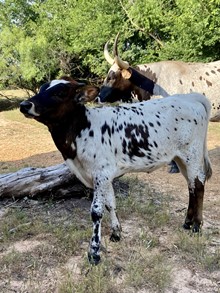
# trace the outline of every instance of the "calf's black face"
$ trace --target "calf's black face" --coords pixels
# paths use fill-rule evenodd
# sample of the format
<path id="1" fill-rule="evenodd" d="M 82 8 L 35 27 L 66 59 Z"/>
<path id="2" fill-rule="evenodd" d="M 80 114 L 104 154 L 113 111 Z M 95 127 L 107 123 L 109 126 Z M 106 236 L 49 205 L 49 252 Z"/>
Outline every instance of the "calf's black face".
<path id="1" fill-rule="evenodd" d="M 25 101 L 20 104 L 20 110 L 25 116 L 29 118 L 33 118 L 45 124 L 56 122 L 60 122 L 62 119 L 66 119 L 74 110 L 80 102 L 89 98 L 94 98 L 98 95 L 98 90 L 96 87 L 88 86 L 84 86 L 76 82 L 73 83 L 65 80 L 55 80 L 50 83 L 47 83 L 42 86 L 38 94 Z"/>
<path id="2" fill-rule="evenodd" d="M 69 96 L 70 92 L 70 83 L 60 83 L 52 85 L 48 83 L 43 85 L 40 90 L 38 94 L 25 101 L 20 104 L 20 110 L 26 117 L 33 118 L 40 121 L 44 122 L 44 119 L 53 118 L 57 117 L 62 116 L 62 111 L 63 106 L 61 105 L 69 104 L 70 98 Z"/>

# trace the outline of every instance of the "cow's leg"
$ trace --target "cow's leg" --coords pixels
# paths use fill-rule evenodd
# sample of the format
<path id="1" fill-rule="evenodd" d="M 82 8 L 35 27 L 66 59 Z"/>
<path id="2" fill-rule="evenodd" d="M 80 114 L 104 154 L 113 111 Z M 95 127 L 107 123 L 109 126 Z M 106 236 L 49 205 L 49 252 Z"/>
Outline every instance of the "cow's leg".
<path id="1" fill-rule="evenodd" d="M 110 213 L 111 225 L 112 233 L 110 237 L 110 240 L 114 242 L 116 242 L 120 240 L 121 236 L 121 226 L 118 219 L 116 211 L 116 205 L 114 192 L 112 184 L 110 183 L 106 197 L 106 208 L 109 212 Z"/>
<path id="2" fill-rule="evenodd" d="M 179 173 L 180 171 L 175 161 L 171 161 L 168 165 L 170 169 L 169 168 L 168 172 L 174 174 L 175 173 Z"/>
<path id="3" fill-rule="evenodd" d="M 105 190 L 103 190 L 101 182 L 102 182 L 102 180 L 100 176 L 96 176 L 94 180 L 94 194 L 92 203 L 91 208 L 91 216 L 93 224 L 93 232 L 91 240 L 88 254 L 89 262 L 96 265 L 100 262 L 100 255 L 101 235 L 101 223 L 104 211 L 105 197 Z"/>
<path id="4" fill-rule="evenodd" d="M 90 246 L 88 254 L 89 262 L 96 265 L 100 262 L 100 254 L 101 234 L 101 222 L 103 215 L 104 197 L 103 199 L 94 194 L 93 203 L 92 201 L 91 210 L 91 216 L 93 223 L 93 232 L 92 237 L 90 242 Z"/>
<path id="5" fill-rule="evenodd" d="M 96 175 L 94 179 L 94 194 L 93 201 L 91 207 L 91 215 L 93 223 L 93 232 L 92 237 L 90 242 L 90 246 L 88 255 L 90 263 L 94 264 L 98 264 L 100 261 L 100 257 L 101 235 L 101 222 L 103 215 L 105 206 L 109 210 L 111 218 L 111 222 L 112 232 L 111 240 L 116 241 L 120 239 L 120 225 L 118 219 L 116 215 L 115 206 L 114 190 L 113 189 L 112 184 L 108 177 L 103 175 Z"/>
<path id="6" fill-rule="evenodd" d="M 203 202 L 204 192 L 204 188 L 206 175 L 204 174 L 203 167 L 197 164 L 201 158 L 195 157 L 190 164 L 190 162 L 184 159 L 190 156 L 186 153 L 182 158 L 176 156 L 175 160 L 182 174 L 188 182 L 189 198 L 189 202 L 188 206 L 187 213 L 183 227 L 186 229 L 192 229 L 193 232 L 199 232 L 202 224 Z M 193 180 L 190 178 L 196 178 Z M 198 173 L 199 175 L 201 177 L 198 177 Z M 197 155 L 197 153 L 194 154 Z"/>
<path id="7" fill-rule="evenodd" d="M 202 183 L 197 177 L 194 181 L 194 186 L 189 185 L 189 203 L 186 217 L 185 222 L 183 226 L 186 229 L 190 229 L 192 226 L 192 231 L 195 232 L 199 232 L 202 224 L 203 203 L 204 191 L 204 183 Z"/>

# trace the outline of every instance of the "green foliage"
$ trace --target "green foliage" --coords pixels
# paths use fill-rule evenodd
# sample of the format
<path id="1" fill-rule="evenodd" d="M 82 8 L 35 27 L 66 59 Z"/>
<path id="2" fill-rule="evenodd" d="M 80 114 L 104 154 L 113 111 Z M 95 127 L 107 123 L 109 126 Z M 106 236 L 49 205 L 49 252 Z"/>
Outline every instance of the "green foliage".
<path id="1" fill-rule="evenodd" d="M 163 57 L 169 57 L 176 59 L 181 59 L 191 61 L 207 61 L 219 59 L 220 51 L 219 44 L 220 30 L 219 21 L 220 9 L 217 1 L 194 1 L 192 0 L 188 1 L 178 0 L 169 21 L 169 26 L 167 26 L 170 36 L 170 38 L 166 45 Z"/>
<path id="2" fill-rule="evenodd" d="M 207 61 L 219 59 L 220 51 L 220 9 L 219 0 L 200 0 L 196 1 L 172 0 L 144 1 L 138 0 L 134 1 L 116 0 L 109 1 L 105 0 L 65 0 L 62 4 L 57 0 L 50 0 L 46 1 L 38 0 L 27 1 L 23 0 L 5 0 L 0 2 L 0 81 L 5 86 L 15 85 L 35 90 L 42 82 L 66 74 L 79 78 L 92 78 L 96 77 L 103 78 L 108 70 L 108 65 L 104 59 L 103 52 L 104 43 L 109 40 L 113 41 L 117 31 L 121 32 L 119 46 L 121 56 L 132 64 L 143 63 L 169 59 L 180 59 L 188 61 Z"/>

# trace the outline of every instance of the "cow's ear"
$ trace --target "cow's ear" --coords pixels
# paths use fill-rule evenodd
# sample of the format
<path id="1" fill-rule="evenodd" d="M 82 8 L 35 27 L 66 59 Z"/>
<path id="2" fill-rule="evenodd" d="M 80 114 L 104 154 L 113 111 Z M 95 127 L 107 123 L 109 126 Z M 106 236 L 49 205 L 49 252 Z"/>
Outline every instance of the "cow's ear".
<path id="1" fill-rule="evenodd" d="M 92 86 L 88 85 L 90 86 L 86 86 L 82 88 L 80 92 L 76 97 L 77 102 L 84 103 L 90 102 L 94 100 L 98 95 L 100 90 L 98 87 Z"/>
<path id="2" fill-rule="evenodd" d="M 122 69 L 121 72 L 123 78 L 126 79 L 130 79 L 130 78 L 132 74 L 131 70 L 127 69 Z"/>

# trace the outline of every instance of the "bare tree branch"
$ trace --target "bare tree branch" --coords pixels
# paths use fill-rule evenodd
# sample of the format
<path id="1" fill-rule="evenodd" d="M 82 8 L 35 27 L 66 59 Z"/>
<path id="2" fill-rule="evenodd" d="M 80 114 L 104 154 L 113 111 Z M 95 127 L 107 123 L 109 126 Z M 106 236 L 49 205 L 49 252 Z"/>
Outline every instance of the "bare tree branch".
<path id="1" fill-rule="evenodd" d="M 0 96 L 7 99 L 7 100 L 12 101 L 14 100 L 8 97 L 8 96 L 1 93 L 0 92 Z"/>

